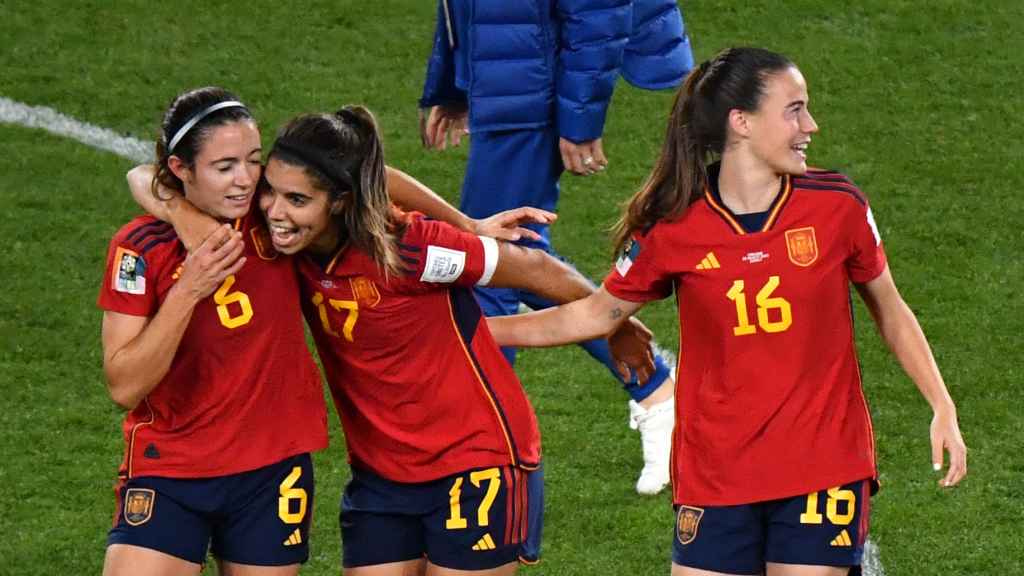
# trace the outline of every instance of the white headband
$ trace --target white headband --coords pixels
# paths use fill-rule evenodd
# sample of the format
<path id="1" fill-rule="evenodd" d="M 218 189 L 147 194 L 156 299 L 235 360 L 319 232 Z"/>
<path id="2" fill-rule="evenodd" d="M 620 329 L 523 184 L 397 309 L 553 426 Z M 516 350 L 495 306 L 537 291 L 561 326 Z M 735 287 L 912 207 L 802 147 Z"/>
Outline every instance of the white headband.
<path id="1" fill-rule="evenodd" d="M 190 119 L 178 130 L 170 141 L 166 152 L 171 155 L 175 147 L 188 132 L 192 128 L 205 117 L 214 112 L 226 108 L 234 107 L 247 108 L 241 101 L 223 101 L 210 106 L 195 115 Z"/>

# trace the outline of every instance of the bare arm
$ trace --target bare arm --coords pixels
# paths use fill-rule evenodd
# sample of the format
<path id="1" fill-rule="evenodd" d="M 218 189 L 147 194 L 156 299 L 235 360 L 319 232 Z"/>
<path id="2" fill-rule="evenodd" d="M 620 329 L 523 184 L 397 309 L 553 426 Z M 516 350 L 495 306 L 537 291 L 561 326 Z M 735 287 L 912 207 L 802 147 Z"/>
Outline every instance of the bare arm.
<path id="1" fill-rule="evenodd" d="M 884 341 L 931 407 L 934 415 L 930 428 L 933 464 L 936 470 L 941 469 L 944 450 L 948 452 L 950 460 L 948 472 L 940 482 L 944 486 L 956 485 L 967 473 L 966 448 L 960 432 L 955 405 L 945 385 L 925 336 L 914 314 L 898 292 L 888 267 L 881 274 L 871 281 L 856 287 L 871 314 Z"/>
<path id="2" fill-rule="evenodd" d="M 138 165 L 127 173 L 126 177 L 133 199 L 145 211 L 155 217 L 171 224 L 188 251 L 193 251 L 221 225 L 217 220 L 196 208 L 179 193 L 161 188 L 159 198 L 152 193 L 152 185 L 155 169 L 152 164 Z"/>
<path id="3" fill-rule="evenodd" d="M 387 166 L 388 191 L 393 201 L 404 209 L 419 211 L 433 218 L 450 224 L 464 231 L 483 236 L 487 236 L 509 241 L 517 241 L 523 238 L 540 241 L 540 236 L 535 232 L 520 225 L 524 223 L 550 224 L 558 217 L 553 213 L 531 207 L 523 207 L 503 212 L 482 220 L 477 220 L 465 215 L 428 187 L 409 175 L 395 168 Z"/>
<path id="4" fill-rule="evenodd" d="M 490 330 L 499 344 L 505 346 L 543 347 L 567 344 L 605 337 L 617 329 L 623 321 L 637 311 L 643 305 L 616 298 L 601 287 L 585 298 L 545 310 L 512 316 L 491 317 L 487 319 Z"/>
<path id="5" fill-rule="evenodd" d="M 185 261 L 180 277 L 169 291 L 156 314 L 151 317 L 133 316 L 110 311 L 104 313 L 102 328 L 103 357 L 108 390 L 114 402 L 126 409 L 131 410 L 158 385 L 169 369 L 196 304 L 215 290 L 227 276 L 238 271 L 244 263 L 240 234 L 223 225 Z"/>

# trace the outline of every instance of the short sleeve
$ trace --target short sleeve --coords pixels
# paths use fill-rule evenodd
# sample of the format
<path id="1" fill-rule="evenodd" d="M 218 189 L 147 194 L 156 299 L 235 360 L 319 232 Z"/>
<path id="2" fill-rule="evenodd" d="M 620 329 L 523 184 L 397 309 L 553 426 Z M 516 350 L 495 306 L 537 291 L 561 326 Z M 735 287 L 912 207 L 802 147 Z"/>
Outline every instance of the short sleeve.
<path id="1" fill-rule="evenodd" d="M 858 205 L 856 213 L 852 218 L 852 249 L 846 265 L 851 281 L 860 284 L 868 282 L 876 278 L 884 271 L 887 261 L 878 228 L 869 205 L 866 202 Z"/>
<path id="2" fill-rule="evenodd" d="M 672 279 L 660 264 L 658 256 L 658 228 L 657 224 L 647 235 L 635 234 L 622 251 L 616 261 L 615 265 L 604 280 L 604 286 L 609 293 L 618 298 L 632 302 L 646 302 L 666 298 L 672 294 L 673 284 Z"/>
<path id="3" fill-rule="evenodd" d="M 109 247 L 104 277 L 97 304 L 103 310 L 138 316 L 153 316 L 159 307 L 156 291 L 155 272 L 136 247 L 115 237 Z"/>
<path id="4" fill-rule="evenodd" d="M 435 284 L 453 284 L 463 286 L 470 286 L 487 283 L 496 268 L 499 248 L 493 239 L 480 237 L 460 230 L 446 223 L 417 216 L 412 219 L 403 238 L 398 247 L 405 265 L 415 264 L 413 277 L 422 283 Z"/>

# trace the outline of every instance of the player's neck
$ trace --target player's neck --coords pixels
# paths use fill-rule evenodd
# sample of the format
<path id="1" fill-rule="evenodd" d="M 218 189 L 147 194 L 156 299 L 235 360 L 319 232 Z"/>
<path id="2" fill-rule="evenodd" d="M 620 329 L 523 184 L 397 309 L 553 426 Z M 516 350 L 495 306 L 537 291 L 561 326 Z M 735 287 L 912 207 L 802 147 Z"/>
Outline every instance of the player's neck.
<path id="1" fill-rule="evenodd" d="M 782 176 L 761 163 L 750 157 L 731 155 L 726 155 L 722 158 L 718 181 L 719 192 L 723 203 L 735 214 L 759 213 L 768 210 L 780 190 Z"/>

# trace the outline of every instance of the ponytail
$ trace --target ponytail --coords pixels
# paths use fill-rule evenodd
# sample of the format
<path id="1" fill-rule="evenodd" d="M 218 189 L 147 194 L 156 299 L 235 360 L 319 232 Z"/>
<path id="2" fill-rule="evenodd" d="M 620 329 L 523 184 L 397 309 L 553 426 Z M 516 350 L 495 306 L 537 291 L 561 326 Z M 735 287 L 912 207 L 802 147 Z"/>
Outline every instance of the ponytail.
<path id="1" fill-rule="evenodd" d="M 642 186 L 625 205 L 623 214 L 613 228 L 615 252 L 620 252 L 635 232 L 645 233 L 660 220 L 679 218 L 686 208 L 700 197 L 708 183 L 707 164 L 724 151 L 728 135 L 728 118 L 731 110 L 756 111 L 763 96 L 766 76 L 793 66 L 792 62 L 783 55 L 758 48 L 729 48 L 701 64 L 689 74 L 675 96 L 670 114 L 664 143 L 654 167 Z"/>

